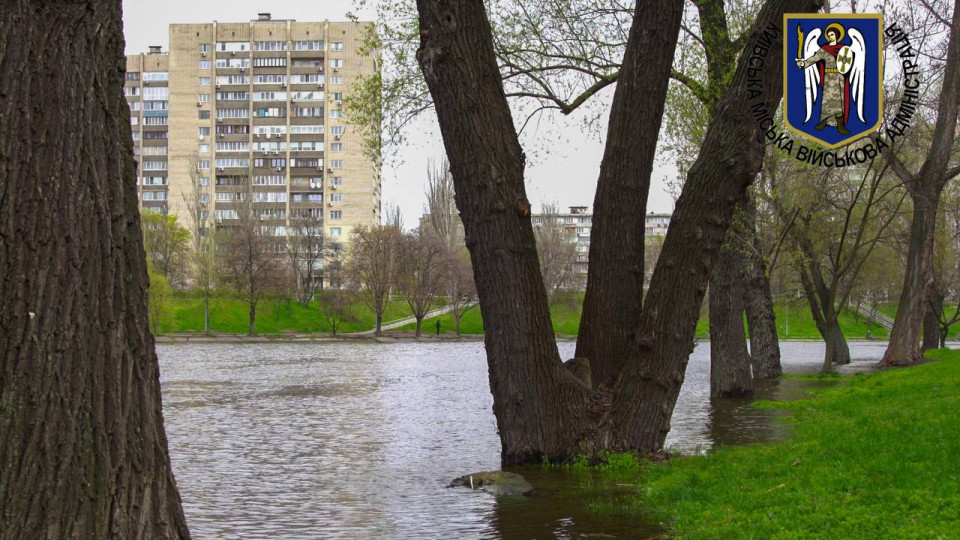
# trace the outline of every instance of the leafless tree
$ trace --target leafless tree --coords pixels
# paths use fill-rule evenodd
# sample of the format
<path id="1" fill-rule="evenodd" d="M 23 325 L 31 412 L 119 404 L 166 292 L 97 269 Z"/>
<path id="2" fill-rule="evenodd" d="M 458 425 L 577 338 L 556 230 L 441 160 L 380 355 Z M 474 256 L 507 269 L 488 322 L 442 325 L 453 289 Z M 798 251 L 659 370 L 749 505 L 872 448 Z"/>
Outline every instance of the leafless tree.
<path id="1" fill-rule="evenodd" d="M 462 249 L 455 252 L 446 252 L 448 269 L 446 281 L 446 291 L 451 307 L 451 312 L 455 320 L 456 332 L 459 337 L 462 333 L 461 328 L 462 318 L 466 312 L 477 306 L 477 293 L 469 258 L 469 253 Z"/>
<path id="2" fill-rule="evenodd" d="M 546 289 L 549 305 L 553 306 L 558 297 L 558 292 L 575 284 L 575 264 L 577 256 L 576 245 L 573 239 L 573 235 L 568 232 L 560 216 L 559 206 L 555 203 L 545 203 L 542 207 L 542 211 L 539 217 L 540 221 L 534 228 L 541 273 L 544 285 Z"/>
<path id="3" fill-rule="evenodd" d="M 437 302 L 437 298 L 443 294 L 445 283 L 447 285 L 448 261 L 446 248 L 438 239 L 415 232 L 404 235 L 399 253 L 398 272 L 396 282 L 399 293 L 404 297 L 416 320 L 416 336 L 420 338 L 423 318 Z"/>
<path id="4" fill-rule="evenodd" d="M 324 278 L 322 272 L 323 259 L 326 252 L 322 213 L 316 209 L 294 209 L 295 214 L 290 217 L 287 229 L 287 241 L 285 247 L 287 257 L 294 283 L 294 289 L 297 300 L 304 308 L 309 307 L 309 303 L 322 288 Z"/>
<path id="5" fill-rule="evenodd" d="M 345 258 L 345 250 L 340 243 L 331 243 L 327 252 L 324 277 L 329 280 L 329 286 L 318 293 L 320 312 L 330 327 L 333 334 L 337 335 L 343 323 L 355 321 L 354 307 L 357 296 L 356 285 L 348 279 L 347 268 Z"/>
<path id="6" fill-rule="evenodd" d="M 383 224 L 386 226 L 391 226 L 402 232 L 405 225 L 403 215 L 399 205 L 395 203 L 390 203 L 387 207 L 384 214 L 384 220 Z"/>
<path id="7" fill-rule="evenodd" d="M 249 305 L 249 335 L 255 335 L 256 312 L 258 303 L 276 282 L 276 275 L 282 250 L 283 239 L 277 236 L 276 226 L 266 225 L 260 218 L 259 208 L 254 200 L 254 191 L 252 185 L 248 184 L 245 189 L 236 193 L 238 199 L 231 202 L 236 214 L 232 220 L 219 228 L 223 231 L 222 249 L 221 253 L 227 280 L 233 286 Z"/>
<path id="8" fill-rule="evenodd" d="M 400 248 L 403 236 L 399 228 L 392 226 L 377 225 L 370 227 L 359 226 L 355 228 L 351 234 L 350 250 L 347 265 L 347 278 L 358 286 L 361 298 L 376 315 L 375 335 L 380 336 L 384 312 L 392 289 L 396 285 Z"/>
<path id="9" fill-rule="evenodd" d="M 215 293 L 220 269 L 220 262 L 217 252 L 216 243 L 217 233 L 213 225 L 208 208 L 211 200 L 210 177 L 200 177 L 194 165 L 195 160 L 191 160 L 190 167 L 191 185 L 189 191 L 181 193 L 187 212 L 187 222 L 190 233 L 191 245 L 189 256 L 191 283 L 194 290 L 200 293 L 204 304 L 204 334 L 210 333 L 211 301 Z"/>
<path id="10" fill-rule="evenodd" d="M 422 233 L 438 238 L 451 253 L 463 247 L 463 230 L 456 207 L 453 181 L 448 162 L 445 157 L 438 164 L 432 160 L 428 161 L 427 182 L 425 193 L 427 201 L 424 209 L 425 217 L 425 222 L 422 227 Z"/>

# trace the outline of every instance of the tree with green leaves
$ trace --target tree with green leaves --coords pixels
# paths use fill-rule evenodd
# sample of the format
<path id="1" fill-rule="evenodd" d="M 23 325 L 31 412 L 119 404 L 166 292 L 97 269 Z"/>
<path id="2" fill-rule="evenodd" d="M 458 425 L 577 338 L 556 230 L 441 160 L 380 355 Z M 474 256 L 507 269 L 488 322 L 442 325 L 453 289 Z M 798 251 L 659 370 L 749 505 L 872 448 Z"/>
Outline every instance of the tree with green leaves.
<path id="1" fill-rule="evenodd" d="M 190 231 L 178 223 L 178 217 L 163 211 L 144 210 L 142 214 L 142 223 L 144 238 L 144 243 L 148 261 L 166 281 L 182 285 L 185 284 L 189 268 L 190 235 Z"/>
<path id="2" fill-rule="evenodd" d="M 420 46 L 416 55 L 432 97 L 450 163 L 483 314 L 491 385 L 504 465 L 564 459 L 598 450 L 661 451 L 685 370 L 706 285 L 738 200 L 759 171 L 763 153 L 746 89 L 748 55 L 741 55 L 735 74 L 716 107 L 697 161 L 692 165 L 646 297 L 643 293 L 644 214 L 674 49 L 684 5 L 677 0 L 635 3 L 615 91 L 595 202 L 587 293 L 576 356 L 587 359 L 592 377 L 582 379 L 566 369 L 559 358 L 537 257 L 530 212 L 523 181 L 525 160 L 507 98 L 510 92 L 497 61 L 491 22 L 481 0 L 418 0 Z M 813 11 L 819 4 L 802 0 L 767 0 L 745 43 L 761 39 L 774 44 L 780 33 L 770 28 L 787 12 Z M 780 58 L 768 55 L 760 95 L 754 99 L 771 111 L 779 102 L 783 87 Z"/>

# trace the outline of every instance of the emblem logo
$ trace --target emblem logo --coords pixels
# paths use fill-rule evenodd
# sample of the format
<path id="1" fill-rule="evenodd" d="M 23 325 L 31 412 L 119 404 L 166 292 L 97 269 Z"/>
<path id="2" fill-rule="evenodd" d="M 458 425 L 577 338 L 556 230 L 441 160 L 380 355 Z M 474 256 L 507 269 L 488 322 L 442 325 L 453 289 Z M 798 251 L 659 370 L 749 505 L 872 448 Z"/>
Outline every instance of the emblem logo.
<path id="1" fill-rule="evenodd" d="M 784 81 L 783 118 L 788 129 L 829 149 L 841 147 L 876 131 L 880 126 L 882 115 L 882 22 L 880 14 L 784 14 Z"/>

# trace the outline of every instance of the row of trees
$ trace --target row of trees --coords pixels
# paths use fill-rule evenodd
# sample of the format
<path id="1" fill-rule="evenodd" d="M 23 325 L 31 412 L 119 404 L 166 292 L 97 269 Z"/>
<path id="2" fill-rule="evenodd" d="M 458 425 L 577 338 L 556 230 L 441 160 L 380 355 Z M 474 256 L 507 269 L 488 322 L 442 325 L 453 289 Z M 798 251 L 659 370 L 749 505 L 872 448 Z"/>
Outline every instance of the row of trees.
<path id="1" fill-rule="evenodd" d="M 210 332 L 211 300 L 224 294 L 244 300 L 249 306 L 249 334 L 254 335 L 258 305 L 264 297 L 294 300 L 307 309 L 313 301 L 335 335 L 344 323 L 356 319 L 355 305 L 362 300 L 376 316 L 375 333 L 379 335 L 388 301 L 399 296 L 405 300 L 417 322 L 417 335 L 421 336 L 422 322 L 428 312 L 444 301 L 449 302 L 459 336 L 463 314 L 476 304 L 476 293 L 453 199 L 453 186 L 447 166 L 429 169 L 427 219 L 416 232 L 403 233 L 401 216 L 394 211 L 387 224 L 358 227 L 351 232 L 348 244 L 332 241 L 324 235 L 322 209 L 293 209 L 283 232 L 270 223 L 269 210 L 257 204 L 254 190 L 249 185 L 230 206 L 232 220 L 214 225 L 205 209 L 206 189 L 194 178 L 192 191 L 182 196 L 188 217 L 186 226 L 180 224 L 176 216 L 146 210 L 142 218 L 144 241 L 153 287 L 151 291 L 151 316 L 156 334 L 172 288 L 189 289 L 204 300 L 204 332 Z"/>

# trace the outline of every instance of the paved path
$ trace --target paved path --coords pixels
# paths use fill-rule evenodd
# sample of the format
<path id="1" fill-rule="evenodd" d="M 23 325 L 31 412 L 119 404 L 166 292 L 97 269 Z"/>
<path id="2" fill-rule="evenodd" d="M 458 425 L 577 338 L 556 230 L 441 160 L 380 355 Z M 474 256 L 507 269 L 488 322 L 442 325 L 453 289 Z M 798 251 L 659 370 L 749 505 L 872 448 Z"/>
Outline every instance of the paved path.
<path id="1" fill-rule="evenodd" d="M 412 316 L 388 322 L 382 323 L 381 330 L 386 331 L 402 327 L 415 322 L 417 317 Z M 440 308 L 427 312 L 423 320 L 425 320 L 451 312 L 453 309 L 453 305 L 447 305 Z M 354 336 L 373 335 L 375 332 L 375 328 L 367 331 L 348 333 L 341 333 L 347 336 Z M 433 328 L 424 328 L 423 330 L 428 333 L 434 330 Z M 472 303 L 465 305 L 464 309 L 472 305 Z"/>

